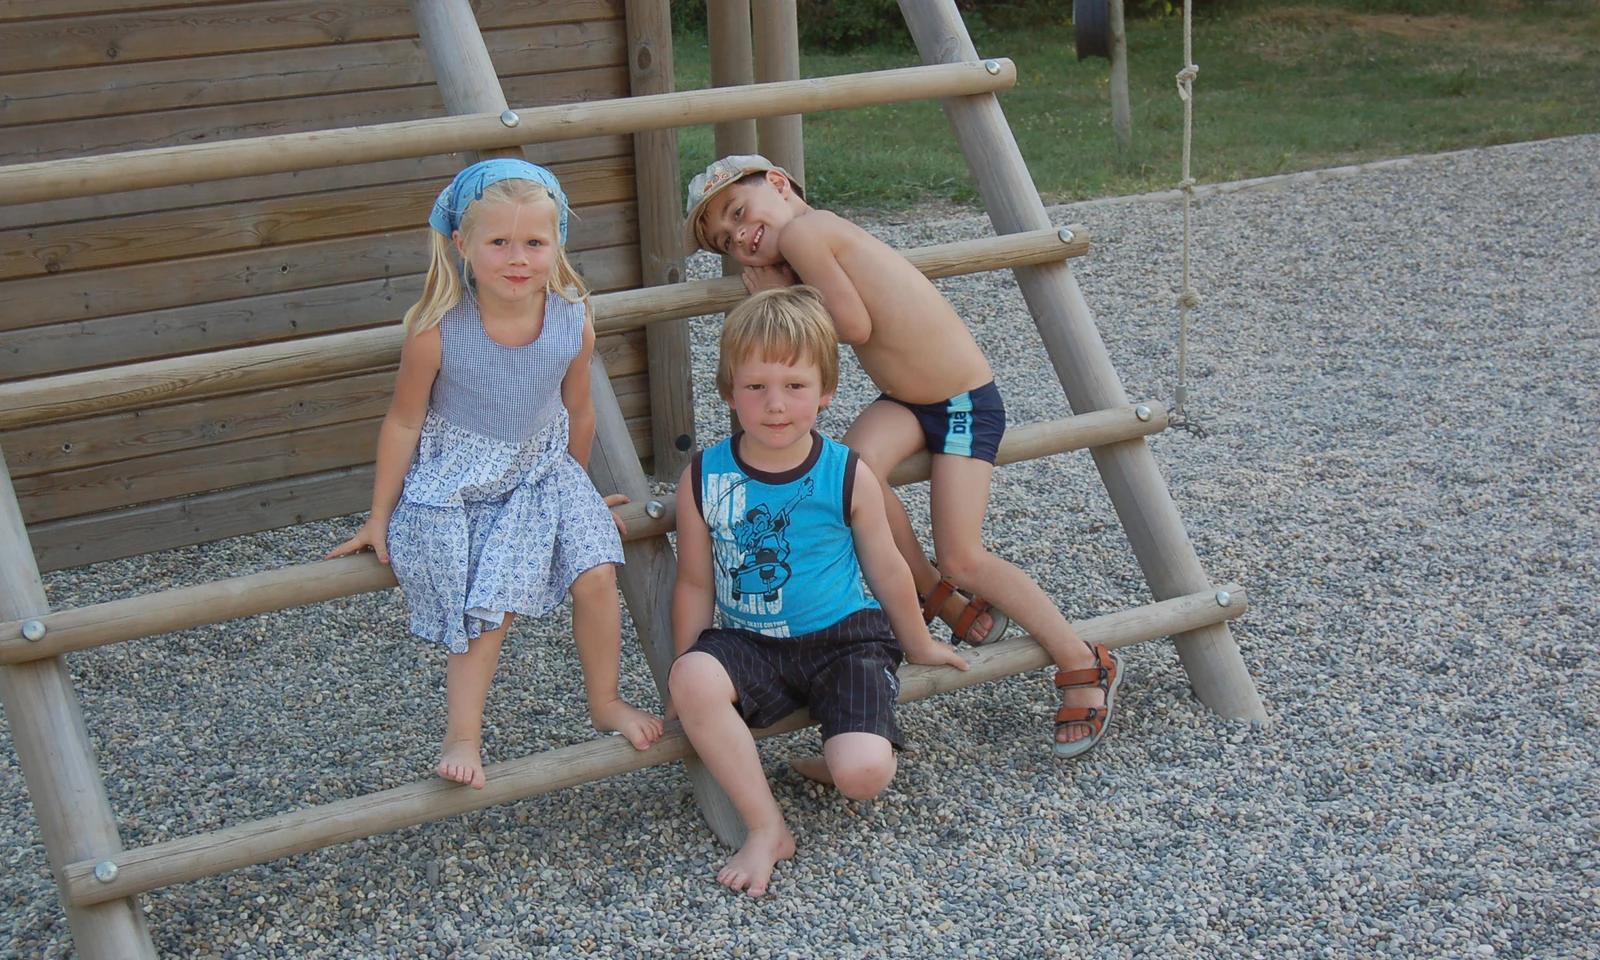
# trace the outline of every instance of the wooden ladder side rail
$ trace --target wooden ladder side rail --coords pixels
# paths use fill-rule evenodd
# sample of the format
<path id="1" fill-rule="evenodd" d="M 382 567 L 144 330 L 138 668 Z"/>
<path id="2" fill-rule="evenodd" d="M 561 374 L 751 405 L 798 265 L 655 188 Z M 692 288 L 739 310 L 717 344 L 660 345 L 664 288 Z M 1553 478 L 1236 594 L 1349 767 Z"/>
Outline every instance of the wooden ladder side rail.
<path id="1" fill-rule="evenodd" d="M 98 880 L 94 871 L 104 860 L 84 859 L 67 865 L 63 871 L 67 896 L 78 906 L 144 893 L 151 890 L 525 798 L 689 757 L 693 750 L 675 721 L 664 737 L 647 751 L 637 751 L 622 737 L 604 737 L 485 767 L 487 787 L 476 791 L 435 778 L 359 797 L 323 804 L 232 827 L 125 851 L 110 858 L 117 868 L 113 880 Z M 1073 623 L 1074 629 L 1088 642 L 1120 648 L 1240 616 L 1248 607 L 1247 593 L 1239 586 L 1229 585 Z M 902 665 L 899 670 L 901 704 L 1051 665 L 1049 654 L 1026 634 L 962 652 L 972 667 L 966 673 L 947 666 Z M 758 739 L 800 729 L 814 722 L 804 710 L 754 734 Z"/>
<path id="2" fill-rule="evenodd" d="M 393 572 L 368 552 L 354 556 L 296 565 L 0 623 L 0 664 L 14 664 L 163 634 L 180 630 L 394 587 Z M 1083 449 L 1089 449 L 1159 432 L 1166 428 L 1169 414 L 1161 404 L 1154 402 L 1099 411 L 1075 417 L 1008 428 L 997 453 L 997 466 Z M 656 517 L 649 514 L 647 494 L 618 487 L 619 491 L 638 498 L 620 511 L 628 529 L 625 544 L 662 535 L 675 529 L 675 495 L 669 494 L 653 498 L 661 507 Z M 921 450 L 891 472 L 890 484 L 900 486 L 926 480 L 930 475 L 931 455 Z M 25 626 L 32 619 L 43 636 L 34 642 L 26 639 Z"/>
<path id="3" fill-rule="evenodd" d="M 512 113 L 489 112 L 178 146 L 0 166 L 0 204 L 19 204 L 149 188 L 469 151 L 481 152 L 534 144 L 684 127 L 740 119 L 815 112 L 1008 90 L 1016 83 L 1016 68 L 1008 59 L 904 68 L 839 76 L 679 92 L 526 109 Z"/>
<path id="4" fill-rule="evenodd" d="M 1159 598 L 1195 593 L 1209 582 L 1150 450 L 1142 439 L 1095 449 L 1093 457 L 1153 595 Z M 1079 413 L 1127 403 L 1127 397 L 1093 319 L 1093 315 L 1066 262 L 1016 269 L 1015 274 L 1072 409 Z M 998 102 L 992 94 L 946 98 L 942 104 L 998 234 L 1008 234 L 1048 227 L 1048 217 Z M 1195 694 L 1210 708 L 1225 716 L 1266 722 L 1267 715 L 1236 644 L 1225 625 L 1216 625 L 1173 637 Z M 953 0 L 898 0 L 924 62 L 972 61 L 978 56 Z"/>
<path id="5" fill-rule="evenodd" d="M 113 897 L 91 906 L 70 904 L 63 878 L 66 865 L 80 859 L 99 860 L 121 856 L 123 850 L 117 826 L 65 658 L 54 656 L 22 664 L 0 666 L 0 698 L 68 922 L 77 956 L 86 960 L 154 960 L 157 956 L 140 905 L 131 897 Z M 9 619 L 45 616 L 49 609 L 8 472 L 0 460 L 0 616 Z"/>
<path id="6" fill-rule="evenodd" d="M 397 323 L 378 327 L 17 381 L 0 384 L 0 431 L 57 420 L 142 408 L 154 404 L 233 393 L 391 368 L 396 364 L 404 334 Z M 1078 226 L 932 246 L 906 251 L 907 258 L 932 279 L 1084 255 L 1090 247 L 1087 229 Z M 621 332 L 665 321 L 725 311 L 748 296 L 739 278 L 722 278 L 596 295 L 592 299 L 597 334 Z"/>

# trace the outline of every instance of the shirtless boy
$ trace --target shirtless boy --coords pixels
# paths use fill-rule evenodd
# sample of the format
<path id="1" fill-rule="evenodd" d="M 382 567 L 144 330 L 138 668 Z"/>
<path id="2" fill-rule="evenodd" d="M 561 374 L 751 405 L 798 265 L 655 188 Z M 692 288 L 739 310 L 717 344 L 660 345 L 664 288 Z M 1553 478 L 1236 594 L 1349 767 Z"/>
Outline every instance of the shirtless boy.
<path id="1" fill-rule="evenodd" d="M 1054 749 L 1060 757 L 1079 757 L 1098 743 L 1108 726 L 1121 673 L 1120 658 L 1101 645 L 1090 646 L 1080 639 L 1055 604 L 1025 572 L 984 548 L 982 532 L 996 452 L 1004 427 L 1004 409 L 988 363 L 963 322 L 931 282 L 898 252 L 850 222 L 806 203 L 803 188 L 786 171 L 760 156 L 729 156 L 715 162 L 689 184 L 685 245 L 730 256 L 745 267 L 744 280 L 751 293 L 800 282 L 820 289 L 840 341 L 850 345 L 882 395 L 860 415 L 844 437 L 879 481 L 896 545 L 911 570 L 926 621 L 940 615 L 951 626 L 956 640 L 978 643 L 999 639 L 1008 624 L 1004 609 L 1053 656 L 1064 701 L 1055 718 Z M 904 508 L 886 481 L 895 465 L 925 446 L 932 455 L 930 508 L 936 565 L 925 556 Z"/>

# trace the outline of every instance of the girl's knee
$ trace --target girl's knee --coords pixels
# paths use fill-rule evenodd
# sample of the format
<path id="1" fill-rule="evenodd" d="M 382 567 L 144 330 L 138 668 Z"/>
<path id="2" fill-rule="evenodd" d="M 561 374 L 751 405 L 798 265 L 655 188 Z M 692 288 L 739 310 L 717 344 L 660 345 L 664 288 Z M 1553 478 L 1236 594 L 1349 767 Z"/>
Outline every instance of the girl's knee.
<path id="1" fill-rule="evenodd" d="M 583 572 L 576 577 L 569 590 L 575 601 L 590 600 L 602 601 L 615 598 L 617 591 L 614 564 L 603 563 Z"/>

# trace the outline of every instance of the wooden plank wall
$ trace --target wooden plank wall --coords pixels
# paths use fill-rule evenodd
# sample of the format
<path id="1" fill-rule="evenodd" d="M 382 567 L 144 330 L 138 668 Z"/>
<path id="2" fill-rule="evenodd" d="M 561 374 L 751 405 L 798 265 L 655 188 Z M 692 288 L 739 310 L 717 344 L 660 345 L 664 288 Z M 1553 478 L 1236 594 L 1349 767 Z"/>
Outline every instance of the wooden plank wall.
<path id="1" fill-rule="evenodd" d="M 450 155 L 0 208 L 0 382 L 393 323 L 420 293 L 430 202 L 464 159 Z M 0 10 L 0 164 L 445 115 L 407 3 L 276 0 L 166 4 L 135 0 L 4 0 Z M 375 439 L 394 379 L 389 367 L 331 380 L 12 430 L 0 439 L 41 569 L 52 570 L 359 511 L 368 506 Z M 513 108 L 626 96 L 629 88 L 623 0 L 475 0 L 473 7 Z M 557 172 L 575 205 L 568 251 L 595 292 L 635 287 L 641 282 L 631 138 L 606 137 L 532 148 L 529 155 Z M 602 339 L 600 346 L 642 458 L 652 454 L 643 333 Z"/>

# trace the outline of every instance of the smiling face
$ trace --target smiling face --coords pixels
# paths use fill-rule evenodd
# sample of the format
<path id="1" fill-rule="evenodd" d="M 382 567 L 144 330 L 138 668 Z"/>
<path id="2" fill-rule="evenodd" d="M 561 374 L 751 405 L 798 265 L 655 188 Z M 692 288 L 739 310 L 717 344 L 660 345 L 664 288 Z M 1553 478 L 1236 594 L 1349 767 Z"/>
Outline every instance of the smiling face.
<path id="1" fill-rule="evenodd" d="M 531 298 L 544 296 L 558 253 L 559 231 L 556 204 L 548 199 L 524 202 L 480 200 L 473 203 L 454 237 L 457 247 L 476 281 L 476 294 L 481 305 L 490 308 L 523 304 Z"/>
<path id="2" fill-rule="evenodd" d="M 760 453 L 778 454 L 793 449 L 795 444 L 808 438 L 820 410 L 831 401 L 833 390 L 823 391 L 821 367 L 811 358 L 800 358 L 794 362 L 774 361 L 755 351 L 734 366 L 729 404 L 737 415 L 747 444 L 754 444 L 757 449 L 744 448 L 742 452 L 752 462 L 762 459 Z M 801 460 L 810 448 L 803 445 L 799 450 Z"/>
<path id="3" fill-rule="evenodd" d="M 769 171 L 737 182 L 723 189 L 706 204 L 701 232 L 713 251 L 731 256 L 744 266 L 765 266 L 783 262 L 777 243 L 780 232 L 797 214 L 794 191 L 787 178 L 779 171 Z"/>

